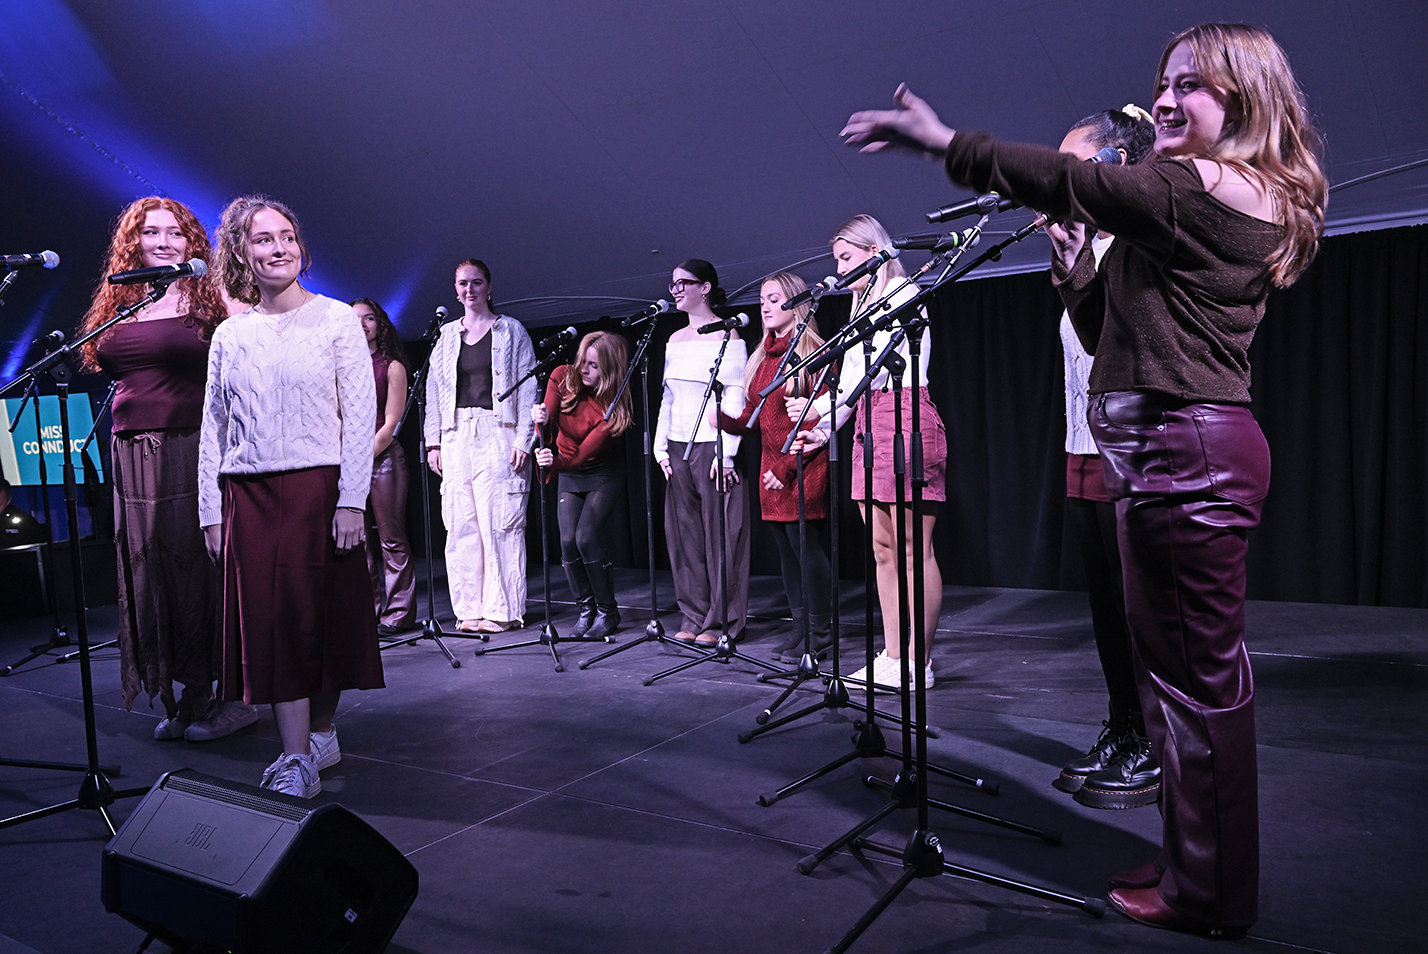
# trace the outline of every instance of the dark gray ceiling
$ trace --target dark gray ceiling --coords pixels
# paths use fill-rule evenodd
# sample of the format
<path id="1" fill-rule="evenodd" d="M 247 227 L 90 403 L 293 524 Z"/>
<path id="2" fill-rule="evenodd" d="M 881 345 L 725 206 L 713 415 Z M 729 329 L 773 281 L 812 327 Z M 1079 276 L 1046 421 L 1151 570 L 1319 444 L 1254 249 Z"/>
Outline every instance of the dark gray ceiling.
<path id="1" fill-rule="evenodd" d="M 730 291 L 791 263 L 824 255 L 832 228 L 851 214 L 871 211 L 895 233 L 924 230 L 923 212 L 960 196 L 933 163 L 862 155 L 838 143 L 837 133 L 850 110 L 886 104 L 897 82 L 906 80 L 954 125 L 1054 145 L 1071 121 L 1095 109 L 1147 102 L 1160 47 L 1174 30 L 1210 18 L 1263 23 L 1285 45 L 1327 138 L 1329 175 L 1339 183 L 1428 157 L 1428 131 L 1416 93 L 1428 45 L 1428 6 L 1417 0 L 1169 3 L 996 1 L 603 0 L 599 2 L 459 2 L 455 0 L 4 0 L 0 79 L 5 252 L 57 250 L 65 261 L 57 272 L 21 275 L 0 323 L 0 346 L 9 362 L 37 331 L 72 327 L 99 272 L 109 222 L 128 199 L 159 190 L 190 203 L 211 226 L 225 200 L 244 191 L 265 191 L 290 203 L 303 218 L 315 259 L 314 287 L 337 297 L 373 296 L 392 305 L 406 334 L 415 334 L 436 304 L 454 305 L 450 277 L 455 261 L 474 254 L 490 263 L 505 310 L 535 324 L 636 310 L 630 305 L 660 297 L 671 268 L 686 256 L 712 260 Z M 1336 192 L 1329 217 L 1338 231 L 1428 220 L 1428 169 L 1422 167 Z M 1043 267 L 1047 247 L 1038 236 L 1007 255 L 1002 271 Z M 1009 213 L 992 223 L 1003 234 L 1028 221 L 1028 213 Z M 826 260 L 799 269 L 811 279 L 830 271 Z"/>

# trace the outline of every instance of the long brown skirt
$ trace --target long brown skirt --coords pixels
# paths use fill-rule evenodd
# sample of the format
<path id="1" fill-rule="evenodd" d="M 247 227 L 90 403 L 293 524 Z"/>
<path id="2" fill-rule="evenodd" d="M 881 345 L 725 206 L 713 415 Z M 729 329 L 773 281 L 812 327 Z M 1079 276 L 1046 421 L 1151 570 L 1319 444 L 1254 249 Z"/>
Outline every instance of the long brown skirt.
<path id="1" fill-rule="evenodd" d="M 223 572 L 223 698 L 256 704 L 291 701 L 338 690 L 384 687 L 372 591 L 364 550 L 360 546 L 344 555 L 337 554 L 331 531 L 338 498 L 338 467 L 332 466 L 265 475 L 226 475 L 223 479 L 224 549 Z"/>
<path id="2" fill-rule="evenodd" d="M 120 667 L 123 705 L 128 710 L 141 692 L 161 697 L 167 713 L 175 712 L 174 681 L 207 699 L 220 659 L 217 574 L 207 554 L 198 520 L 197 487 L 199 434 L 196 428 L 115 435 L 111 443 L 116 522 L 115 537 L 118 573 Z"/>

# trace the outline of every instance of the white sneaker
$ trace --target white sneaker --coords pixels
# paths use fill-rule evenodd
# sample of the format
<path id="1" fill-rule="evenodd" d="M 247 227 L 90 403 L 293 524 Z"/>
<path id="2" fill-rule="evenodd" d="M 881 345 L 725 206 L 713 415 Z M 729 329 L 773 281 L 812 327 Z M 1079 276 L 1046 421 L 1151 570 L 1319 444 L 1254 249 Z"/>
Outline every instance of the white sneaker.
<path id="1" fill-rule="evenodd" d="M 190 722 L 182 714 L 170 717 L 167 716 L 156 725 L 154 732 L 154 739 L 160 741 L 178 740 L 185 738 L 185 732 Z"/>
<path id="2" fill-rule="evenodd" d="M 872 680 L 879 691 L 895 691 L 895 687 L 898 683 L 897 661 L 887 657 L 886 652 L 882 651 L 874 657 L 872 670 L 873 674 Z M 868 668 L 864 667 L 856 672 L 848 678 L 855 681 L 865 683 L 869 681 Z"/>
<path id="3" fill-rule="evenodd" d="M 901 684 L 901 660 L 887 656 L 885 651 L 880 653 L 874 658 L 873 679 L 876 692 L 897 693 Z M 931 690 L 935 684 L 935 676 L 930 662 L 924 669 L 924 687 Z M 864 682 L 868 680 L 866 667 L 851 675 L 850 679 Z"/>
<path id="4" fill-rule="evenodd" d="M 341 762 L 341 753 L 334 725 L 326 731 L 321 733 L 315 732 L 310 733 L 310 751 L 317 769 L 327 769 Z"/>
<path id="5" fill-rule="evenodd" d="M 253 724 L 259 719 L 259 712 L 257 708 L 241 701 L 224 701 L 215 703 L 206 717 L 192 722 L 185 730 L 183 736 L 187 742 L 198 742 L 209 741 L 224 737 Z"/>
<path id="6" fill-rule="evenodd" d="M 315 797 L 321 790 L 321 783 L 316 763 L 312 756 L 294 755 L 283 754 L 264 771 L 261 784 L 264 789 L 305 799 Z"/>

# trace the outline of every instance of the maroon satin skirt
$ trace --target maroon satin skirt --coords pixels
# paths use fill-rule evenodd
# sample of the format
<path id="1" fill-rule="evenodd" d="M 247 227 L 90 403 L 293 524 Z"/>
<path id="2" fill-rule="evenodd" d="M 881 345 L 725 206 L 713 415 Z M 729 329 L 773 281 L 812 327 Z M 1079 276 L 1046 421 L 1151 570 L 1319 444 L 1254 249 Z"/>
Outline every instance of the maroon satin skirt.
<path id="1" fill-rule="evenodd" d="M 372 589 L 363 547 L 338 555 L 331 532 L 338 499 L 338 467 L 330 466 L 264 475 L 228 475 L 223 478 L 223 698 L 256 704 L 291 701 L 340 690 L 384 687 Z"/>

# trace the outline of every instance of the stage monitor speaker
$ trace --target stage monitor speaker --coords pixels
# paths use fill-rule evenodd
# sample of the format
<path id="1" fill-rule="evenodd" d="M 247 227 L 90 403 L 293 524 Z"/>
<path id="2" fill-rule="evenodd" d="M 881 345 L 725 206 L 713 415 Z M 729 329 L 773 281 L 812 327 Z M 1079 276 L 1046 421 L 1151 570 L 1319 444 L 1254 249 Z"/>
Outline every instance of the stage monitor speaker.
<path id="1" fill-rule="evenodd" d="M 368 824 L 337 804 L 319 804 L 183 769 L 162 776 L 105 848 L 102 865 L 101 898 L 103 905 L 176 949 L 213 948 L 238 954 L 381 954 L 417 896 L 418 874 L 412 863 Z"/>

